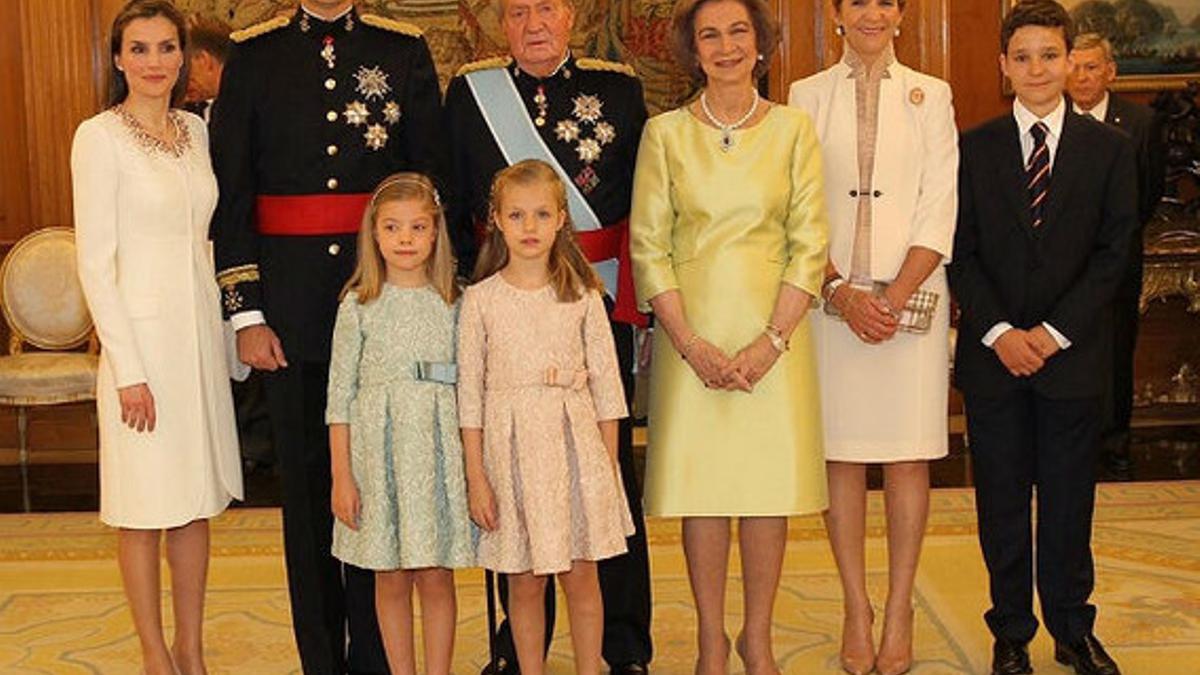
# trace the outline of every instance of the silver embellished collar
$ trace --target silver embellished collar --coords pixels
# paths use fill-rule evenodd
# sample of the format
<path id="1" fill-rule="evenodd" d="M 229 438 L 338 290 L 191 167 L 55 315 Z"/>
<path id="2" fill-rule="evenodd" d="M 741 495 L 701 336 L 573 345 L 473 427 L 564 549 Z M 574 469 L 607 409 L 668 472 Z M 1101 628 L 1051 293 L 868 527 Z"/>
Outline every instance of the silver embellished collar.
<path id="1" fill-rule="evenodd" d="M 124 105 L 118 104 L 111 109 L 139 146 L 148 152 L 165 154 L 177 158 L 182 156 L 191 148 L 191 136 L 182 114 L 177 110 L 168 110 L 168 120 L 175 132 L 174 140 L 169 142 L 152 135 Z"/>

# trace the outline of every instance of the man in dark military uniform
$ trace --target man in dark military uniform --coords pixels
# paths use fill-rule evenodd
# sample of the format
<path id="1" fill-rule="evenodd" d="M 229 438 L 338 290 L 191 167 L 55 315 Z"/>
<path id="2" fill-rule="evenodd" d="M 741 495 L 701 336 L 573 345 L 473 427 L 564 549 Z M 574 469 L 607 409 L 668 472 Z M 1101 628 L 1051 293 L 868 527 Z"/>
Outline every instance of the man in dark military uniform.
<path id="1" fill-rule="evenodd" d="M 303 670 L 308 674 L 387 673 L 375 616 L 372 572 L 339 563 L 331 554 L 330 461 L 324 413 L 331 337 L 340 291 L 355 266 L 355 237 L 371 191 L 381 179 L 398 170 L 412 170 L 440 176 L 443 166 L 438 84 L 427 45 L 416 27 L 356 12 L 349 0 L 304 0 L 295 15 L 279 17 L 233 34 L 236 45 L 226 67 L 212 122 L 210 145 L 221 194 L 212 227 L 218 275 L 225 311 L 236 329 L 240 360 L 267 373 L 267 392 L 274 439 L 283 474 L 284 536 L 294 629 Z"/>
<path id="2" fill-rule="evenodd" d="M 453 185 L 458 200 L 453 218 L 460 261 L 470 271 L 477 253 L 477 227 L 486 222 L 490 187 L 495 172 L 510 164 L 533 156 L 558 165 L 572 192 L 571 214 L 585 255 L 596 265 L 610 292 L 610 317 L 627 395 L 632 394 L 633 324 L 645 321 L 635 311 L 628 254 L 628 218 L 638 143 L 647 116 L 641 84 L 628 66 L 570 55 L 568 45 L 575 9 L 569 0 L 501 0 L 502 23 L 512 55 L 466 65 L 448 85 L 445 118 L 452 140 Z M 619 450 L 620 468 L 637 531 L 628 541 L 628 554 L 598 564 L 605 618 L 603 656 L 615 673 L 643 673 L 651 658 L 649 566 L 640 491 L 634 474 L 630 420 L 621 420 Z M 497 657 L 484 673 L 519 673 L 507 621 L 497 637 Z M 552 633 L 554 620 L 554 589 L 551 583 L 547 591 L 547 640 Z M 501 597 L 504 602 L 506 586 L 501 577 Z"/>

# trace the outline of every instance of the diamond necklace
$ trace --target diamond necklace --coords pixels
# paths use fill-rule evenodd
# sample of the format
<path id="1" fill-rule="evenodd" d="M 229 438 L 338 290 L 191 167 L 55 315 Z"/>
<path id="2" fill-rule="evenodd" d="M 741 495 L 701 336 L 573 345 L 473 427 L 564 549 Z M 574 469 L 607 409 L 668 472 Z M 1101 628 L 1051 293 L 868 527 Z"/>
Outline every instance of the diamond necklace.
<path id="1" fill-rule="evenodd" d="M 702 110 L 710 122 L 721 130 L 722 136 L 720 143 L 720 147 L 723 152 L 729 152 L 735 143 L 732 132 L 742 126 L 753 117 L 758 107 L 760 99 L 757 90 L 752 89 L 753 96 L 753 102 L 746 114 L 734 122 L 727 124 L 722 122 L 717 119 L 708 105 L 706 91 L 701 93 L 700 100 Z"/>

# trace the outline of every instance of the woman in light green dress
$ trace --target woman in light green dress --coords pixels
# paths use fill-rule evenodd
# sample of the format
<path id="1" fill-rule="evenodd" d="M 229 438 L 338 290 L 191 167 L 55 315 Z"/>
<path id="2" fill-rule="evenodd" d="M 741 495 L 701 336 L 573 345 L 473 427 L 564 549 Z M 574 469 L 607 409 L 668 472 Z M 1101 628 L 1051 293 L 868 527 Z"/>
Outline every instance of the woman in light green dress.
<path id="1" fill-rule="evenodd" d="M 809 119 L 803 112 L 760 100 L 753 85 L 777 44 L 769 9 L 759 0 L 682 0 L 676 7 L 674 28 L 681 64 L 706 86 L 696 102 L 648 121 L 640 148 L 631 217 L 631 249 L 640 304 L 654 311 L 659 329 L 654 341 L 645 496 L 647 514 L 683 517 L 684 545 L 699 617 L 699 673 L 724 673 L 729 647 L 724 628 L 724 588 L 730 540 L 730 517 L 738 517 L 745 590 L 745 622 L 736 647 L 750 673 L 777 673 L 770 641 L 771 612 L 781 568 L 789 515 L 818 512 L 827 506 L 815 360 L 804 315 L 820 288 L 827 250 L 820 150 Z"/>

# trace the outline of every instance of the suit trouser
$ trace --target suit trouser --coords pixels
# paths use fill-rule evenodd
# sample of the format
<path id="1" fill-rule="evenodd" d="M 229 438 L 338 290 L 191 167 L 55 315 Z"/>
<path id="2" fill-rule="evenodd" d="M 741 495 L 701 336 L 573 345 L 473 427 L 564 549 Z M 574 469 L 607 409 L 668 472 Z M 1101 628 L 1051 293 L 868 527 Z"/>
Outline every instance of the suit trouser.
<path id="1" fill-rule="evenodd" d="M 647 663 L 652 659 L 650 582 L 648 550 L 640 489 L 637 482 L 632 450 L 632 421 L 627 418 L 620 421 L 618 451 L 619 465 L 629 506 L 636 530 L 627 540 L 628 553 L 599 562 L 598 571 L 604 614 L 603 657 L 607 663 L 614 666 L 631 662 Z M 627 324 L 611 322 L 627 403 L 631 400 L 633 388 L 633 329 Z M 497 656 L 511 663 L 517 663 L 509 622 L 505 619 L 497 631 Z M 552 638 L 556 612 L 555 588 L 553 583 L 548 583 L 546 599 L 546 649 Z M 507 581 L 505 575 L 499 575 L 499 593 L 502 605 L 507 613 Z"/>
<path id="2" fill-rule="evenodd" d="M 1105 399 L 1105 424 L 1103 432 L 1103 445 L 1108 452 L 1123 455 L 1128 453 L 1134 389 L 1133 374 L 1137 332 L 1140 319 L 1140 302 L 1143 266 L 1140 258 L 1131 264 L 1115 295 L 1113 304 L 1112 341 L 1112 375 L 1109 379 Z"/>
<path id="3" fill-rule="evenodd" d="M 283 476 L 283 511 L 285 556 L 294 632 L 303 670 L 306 675 L 342 675 L 346 673 L 388 673 L 387 665 L 375 616 L 373 573 L 338 561 L 331 554 L 333 520 L 330 503 L 331 473 L 325 410 L 329 363 L 292 361 L 288 367 L 267 375 L 266 386 L 275 448 Z M 349 646 L 347 654 L 346 639 L 349 630 Z"/>
<path id="4" fill-rule="evenodd" d="M 1038 624 L 1032 610 L 1034 577 L 1047 629 L 1056 640 L 1073 642 L 1092 632 L 1096 610 L 1088 601 L 1094 585 L 1094 569 L 1090 543 L 1095 484 L 1093 466 L 1102 422 L 1100 397 L 1056 400 L 1041 396 L 1025 387 L 999 396 L 966 395 L 965 402 L 975 484 L 979 537 L 989 575 L 992 607 L 984 615 L 993 636 L 1025 644 L 1035 635 Z M 1036 487 L 1036 567 L 1031 502 Z"/>

